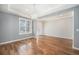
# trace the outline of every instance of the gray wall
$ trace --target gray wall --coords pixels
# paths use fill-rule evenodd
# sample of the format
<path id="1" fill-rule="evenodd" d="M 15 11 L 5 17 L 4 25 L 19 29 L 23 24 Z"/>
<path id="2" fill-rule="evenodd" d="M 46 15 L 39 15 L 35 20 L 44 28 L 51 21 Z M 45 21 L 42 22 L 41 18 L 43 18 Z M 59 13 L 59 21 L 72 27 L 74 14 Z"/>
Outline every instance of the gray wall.
<path id="1" fill-rule="evenodd" d="M 3 42 L 15 40 L 23 38 L 30 36 L 34 35 L 32 33 L 28 35 L 19 35 L 19 16 L 14 15 L 6 13 L 0 12 L 0 43 Z"/>
<path id="2" fill-rule="evenodd" d="M 74 8 L 74 47 L 79 48 L 79 31 L 76 31 L 76 29 L 79 29 L 79 6 L 78 6 Z"/>

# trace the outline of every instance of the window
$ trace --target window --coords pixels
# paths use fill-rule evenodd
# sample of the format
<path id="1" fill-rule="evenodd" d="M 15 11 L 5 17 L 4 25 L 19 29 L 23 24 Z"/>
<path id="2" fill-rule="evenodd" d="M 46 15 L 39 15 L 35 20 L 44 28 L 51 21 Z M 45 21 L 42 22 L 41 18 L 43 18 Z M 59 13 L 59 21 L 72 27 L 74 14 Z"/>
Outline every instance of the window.
<path id="1" fill-rule="evenodd" d="M 19 34 L 28 34 L 32 33 L 32 20 L 24 18 L 19 18 Z"/>

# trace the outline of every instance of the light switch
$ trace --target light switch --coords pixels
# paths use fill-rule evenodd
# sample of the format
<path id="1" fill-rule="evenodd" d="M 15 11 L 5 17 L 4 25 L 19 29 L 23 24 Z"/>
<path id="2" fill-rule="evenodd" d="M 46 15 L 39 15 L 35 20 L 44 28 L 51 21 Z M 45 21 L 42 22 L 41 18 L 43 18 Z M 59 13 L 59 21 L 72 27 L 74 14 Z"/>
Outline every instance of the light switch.
<path id="1" fill-rule="evenodd" d="M 79 29 L 76 29 L 77 33 L 79 30 Z"/>

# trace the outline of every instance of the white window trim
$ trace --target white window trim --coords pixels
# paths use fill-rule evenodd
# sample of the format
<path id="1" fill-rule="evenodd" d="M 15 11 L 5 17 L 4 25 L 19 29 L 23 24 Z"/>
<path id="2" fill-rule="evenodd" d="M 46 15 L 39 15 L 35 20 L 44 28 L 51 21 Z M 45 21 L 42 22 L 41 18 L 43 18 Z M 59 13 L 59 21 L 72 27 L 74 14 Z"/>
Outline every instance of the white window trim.
<path id="1" fill-rule="evenodd" d="M 19 35 L 27 34 L 31 34 L 32 32 L 32 20 L 27 19 L 29 20 L 26 19 L 26 18 L 19 17 Z M 26 31 L 26 29 L 25 27 L 25 32 L 23 34 L 20 30 L 20 20 L 24 20 L 25 21 L 25 25 L 26 23 L 26 21 L 30 21 L 31 22 L 30 25 L 31 23 L 30 27 L 31 27 L 29 32 Z M 26 25 L 24 26 L 26 27 Z"/>

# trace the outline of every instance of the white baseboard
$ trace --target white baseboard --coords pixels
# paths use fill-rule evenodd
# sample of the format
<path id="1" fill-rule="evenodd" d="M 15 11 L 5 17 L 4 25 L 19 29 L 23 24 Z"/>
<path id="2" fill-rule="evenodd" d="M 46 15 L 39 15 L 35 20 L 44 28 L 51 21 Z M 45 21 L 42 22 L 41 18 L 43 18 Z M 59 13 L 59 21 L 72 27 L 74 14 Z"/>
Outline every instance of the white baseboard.
<path id="1" fill-rule="evenodd" d="M 78 50 L 79 50 L 79 48 L 78 48 L 74 46 L 74 42 L 73 41 L 72 48 Z"/>
<path id="2" fill-rule="evenodd" d="M 61 38 L 68 39 L 72 40 L 72 38 L 62 37 L 53 35 L 43 34 L 47 36 L 56 37 Z"/>
<path id="3" fill-rule="evenodd" d="M 31 36 L 29 37 L 23 38 L 10 41 L 0 43 L 0 45 L 1 45 L 14 42 L 24 40 L 29 38 L 33 38 L 35 36 Z"/>
<path id="4" fill-rule="evenodd" d="M 75 47 L 72 48 L 78 50 L 79 50 L 79 48 Z"/>

